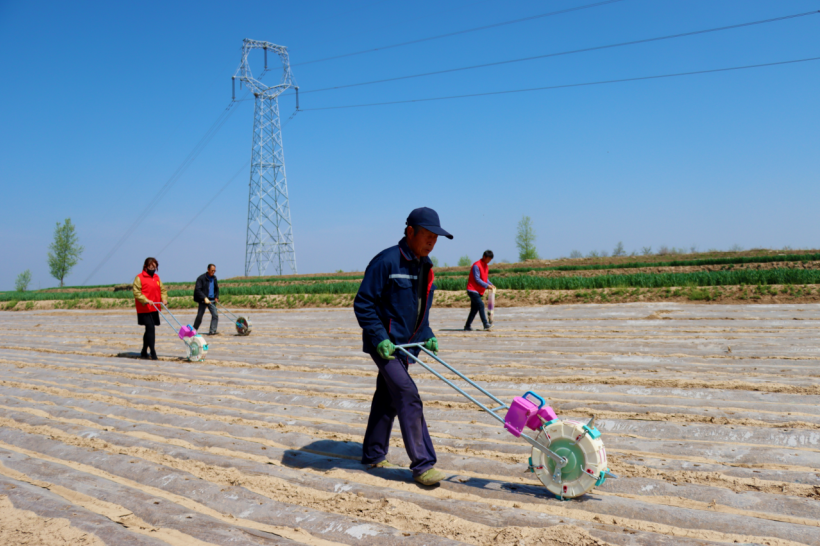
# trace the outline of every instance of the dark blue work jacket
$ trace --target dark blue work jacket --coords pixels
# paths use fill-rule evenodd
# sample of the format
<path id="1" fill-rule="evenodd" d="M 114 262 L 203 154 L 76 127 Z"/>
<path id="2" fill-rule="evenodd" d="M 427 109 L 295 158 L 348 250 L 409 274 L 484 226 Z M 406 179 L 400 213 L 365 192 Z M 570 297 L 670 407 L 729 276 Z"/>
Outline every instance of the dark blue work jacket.
<path id="1" fill-rule="evenodd" d="M 432 262 L 428 257 L 416 258 L 404 238 L 397 245 L 386 249 L 373 258 L 366 269 L 364 277 L 354 301 L 354 311 L 359 324 L 363 330 L 363 352 L 376 356 L 376 348 L 381 341 L 388 339 L 395 344 L 424 342 L 434 336 L 428 321 L 434 293 Z M 423 277 L 422 266 L 428 270 L 427 284 L 422 293 L 424 300 L 421 322 L 418 322 L 418 313 L 419 281 Z M 396 356 L 405 360 L 398 351 Z M 419 354 L 416 349 L 412 354 Z"/>

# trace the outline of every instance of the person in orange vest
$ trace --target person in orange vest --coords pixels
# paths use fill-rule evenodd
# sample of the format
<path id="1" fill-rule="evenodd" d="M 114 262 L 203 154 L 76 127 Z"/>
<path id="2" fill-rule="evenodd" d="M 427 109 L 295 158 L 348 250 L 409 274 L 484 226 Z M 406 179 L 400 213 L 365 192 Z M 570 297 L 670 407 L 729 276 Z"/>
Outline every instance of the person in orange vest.
<path id="1" fill-rule="evenodd" d="M 488 287 L 495 287 L 488 279 L 489 264 L 495 256 L 491 250 L 486 250 L 480 260 L 475 262 L 472 266 L 468 277 L 467 292 L 471 302 L 471 307 L 464 330 L 468 331 L 472 330 L 471 325 L 477 313 L 479 314 L 485 330 L 491 330 L 492 324 L 488 322 L 482 297 Z"/>
<path id="2" fill-rule="evenodd" d="M 168 299 L 167 289 L 163 285 L 157 273 L 158 261 L 152 257 L 148 257 L 144 262 L 143 271 L 135 277 L 132 289 L 134 295 L 138 319 L 138 324 L 145 326 L 145 332 L 143 338 L 143 347 L 140 354 L 141 359 L 148 359 L 150 354 L 150 360 L 158 360 L 155 348 L 155 327 L 161 324 L 158 310 L 151 304 L 159 301 L 167 305 Z"/>

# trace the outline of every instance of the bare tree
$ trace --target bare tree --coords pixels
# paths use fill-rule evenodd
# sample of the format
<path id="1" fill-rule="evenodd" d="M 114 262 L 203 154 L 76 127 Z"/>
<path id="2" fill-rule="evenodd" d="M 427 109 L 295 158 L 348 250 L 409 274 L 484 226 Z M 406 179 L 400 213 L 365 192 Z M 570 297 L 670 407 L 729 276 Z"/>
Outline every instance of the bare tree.
<path id="1" fill-rule="evenodd" d="M 619 241 L 616 246 L 612 253 L 613 258 L 614 257 L 625 256 L 626 254 L 623 243 Z"/>
<path id="2" fill-rule="evenodd" d="M 68 217 L 62 225 L 57 222 L 54 234 L 54 241 L 49 245 L 48 260 L 51 275 L 60 281 L 60 287 L 64 286 L 64 280 L 69 274 L 71 270 L 80 260 L 84 248 L 78 244 L 79 239 L 75 232 L 75 227 Z"/>

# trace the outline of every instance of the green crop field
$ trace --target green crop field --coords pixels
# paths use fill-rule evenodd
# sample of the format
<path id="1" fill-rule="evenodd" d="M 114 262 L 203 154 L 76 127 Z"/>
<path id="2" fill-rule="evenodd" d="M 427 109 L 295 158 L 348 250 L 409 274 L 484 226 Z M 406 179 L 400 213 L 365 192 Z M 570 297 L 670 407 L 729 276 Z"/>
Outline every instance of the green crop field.
<path id="1" fill-rule="evenodd" d="M 731 285 L 796 285 L 820 283 L 820 270 L 792 269 L 771 269 L 765 270 L 711 271 L 685 273 L 661 273 L 657 274 L 643 273 L 623 275 L 602 275 L 591 277 L 539 277 L 524 275 L 497 278 L 495 282 L 498 289 L 519 290 L 566 290 L 637 287 L 642 288 L 726 286 Z M 327 283 L 317 282 L 312 284 L 240 286 L 227 286 L 221 289 L 222 296 L 256 296 L 310 294 L 356 294 L 359 282 L 345 282 Z M 69 300 L 109 298 L 130 300 L 134 296 L 128 291 L 31 292 L 0 292 L 0 302 L 18 301 Z M 466 279 L 445 277 L 434 281 L 439 291 L 466 291 Z M 169 290 L 169 297 L 191 298 L 191 290 Z"/>
<path id="2" fill-rule="evenodd" d="M 803 262 L 820 261 L 820 253 L 796 254 L 749 256 L 661 261 L 642 261 L 602 264 L 562 265 L 546 267 L 526 267 L 494 268 L 490 270 L 490 275 L 508 275 L 514 273 L 524 273 L 546 271 L 574 271 L 597 270 L 630 269 L 652 267 L 671 267 L 758 264 L 778 262 Z M 331 274 L 324 275 L 293 277 L 275 277 L 277 276 L 219 280 L 222 287 L 239 284 L 258 284 L 296 282 L 314 284 L 329 281 L 361 281 L 362 274 L 351 274 L 345 275 Z M 436 277 L 440 279 L 451 277 L 465 277 L 469 274 L 466 268 L 462 271 L 436 271 Z M 67 286 L 63 290 L 73 289 L 94 292 L 92 288 L 110 288 L 115 285 L 97 285 L 93 286 Z M 174 286 L 191 286 L 194 280 L 186 282 L 166 282 L 165 285 L 170 288 Z M 125 297 L 121 294 L 113 296 L 109 290 L 106 295 L 94 296 L 89 297 Z M 284 294 L 291 293 L 315 293 L 311 291 L 304 292 L 280 292 Z M 55 293 L 61 289 L 48 289 Z M 335 290 L 327 293 L 337 293 Z"/>
<path id="3" fill-rule="evenodd" d="M 696 286 L 754 285 L 791 284 L 814 284 L 820 282 L 820 270 L 786 269 L 771 269 L 769 270 L 749 270 L 679 273 L 664 273 L 654 274 L 642 273 L 626 275 L 603 275 L 591 277 L 545 277 L 521 276 L 503 277 L 493 281 L 497 288 L 516 290 L 567 290 L 629 287 L 650 288 Z M 442 290 L 466 290 L 465 280 L 447 279 L 436 280 L 437 287 Z"/>
<path id="4" fill-rule="evenodd" d="M 686 293 L 689 300 L 706 299 L 710 301 L 716 297 L 707 287 L 753 286 L 761 294 L 786 294 L 791 298 L 799 298 L 815 292 L 807 285 L 820 284 L 820 268 L 808 262 L 820 261 L 820 253 L 776 255 L 769 253 L 756 256 L 713 256 L 697 259 L 658 261 L 622 261 L 608 258 L 604 263 L 554 265 L 550 267 L 520 266 L 490 270 L 491 279 L 498 288 L 507 292 L 506 299 L 518 301 L 517 291 L 526 292 L 551 290 L 585 292 L 608 289 L 617 296 L 626 288 L 633 298 L 643 289 L 687 288 Z M 277 305 L 288 307 L 296 305 L 350 305 L 359 287 L 362 274 L 337 274 L 311 276 L 238 278 L 220 280 L 221 295 L 225 304 L 240 306 L 273 305 L 271 296 L 285 296 Z M 132 304 L 133 296 L 128 284 L 56 288 L 22 292 L 0 292 L 0 309 L 33 309 L 36 302 L 53 301 L 56 308 L 122 308 Z M 456 303 L 466 289 L 468 267 L 458 271 L 436 271 L 436 288 Z M 718 271 L 652 272 L 618 274 L 612 271 L 620 269 L 726 266 L 774 263 L 803 262 L 802 266 L 732 269 L 728 267 Z M 192 299 L 193 281 L 187 282 L 166 282 L 173 308 L 196 307 Z M 541 271 L 568 271 L 567 276 L 555 277 L 536 276 L 531 273 Z M 605 274 L 590 276 L 573 276 L 572 271 L 610 270 Z M 765 288 L 773 284 L 786 287 L 778 290 Z"/>
<path id="5" fill-rule="evenodd" d="M 539 268 L 507 268 L 502 272 L 557 271 L 570 271 L 616 269 L 628 269 L 650 267 L 671 267 L 694 266 L 725 265 L 732 265 L 779 262 L 807 262 L 820 260 L 820 254 L 791 254 L 787 255 L 764 256 L 754 257 L 747 256 L 739 257 L 680 260 L 676 260 L 661 262 L 631 262 L 612 264 L 563 265 L 559 266 Z M 502 271 L 494 271 L 498 273 Z"/>

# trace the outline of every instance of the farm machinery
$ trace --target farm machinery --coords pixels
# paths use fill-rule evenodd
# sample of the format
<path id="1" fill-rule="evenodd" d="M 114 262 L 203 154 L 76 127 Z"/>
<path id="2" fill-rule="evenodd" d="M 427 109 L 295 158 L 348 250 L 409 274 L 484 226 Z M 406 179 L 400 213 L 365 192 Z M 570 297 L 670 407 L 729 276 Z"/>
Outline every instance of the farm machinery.
<path id="1" fill-rule="evenodd" d="M 474 382 L 419 343 L 396 345 L 396 349 L 420 365 L 500 422 L 509 433 L 528 442 L 533 447 L 528 467 L 528 472 L 533 472 L 547 489 L 558 498 L 563 500 L 579 497 L 596 487 L 604 484 L 607 478 L 618 478 L 607 468 L 607 458 L 600 431 L 594 426 L 594 417 L 586 423 L 573 420 L 560 420 L 541 396 L 531 391 L 513 399 L 512 403 L 508 405 L 479 385 Z M 418 348 L 440 364 L 499 405 L 491 409 L 410 352 L 413 348 Z M 527 429 L 535 431 L 534 437 L 527 433 Z"/>
<path id="2" fill-rule="evenodd" d="M 252 330 L 252 325 L 250 319 L 246 317 L 236 315 L 224 307 L 214 302 L 215 305 L 222 311 L 234 320 L 234 324 L 238 335 L 242 336 L 246 336 L 250 334 Z"/>
<path id="3" fill-rule="evenodd" d="M 151 305 L 156 309 L 178 336 L 181 341 L 185 344 L 187 360 L 195 362 L 203 360 L 208 352 L 208 345 L 202 337 L 192 326 L 188 325 L 183 326 L 171 312 L 165 304 L 161 302 L 155 302 Z M 160 308 L 164 308 L 167 313 L 179 327 L 177 330 L 167 318 Z"/>

